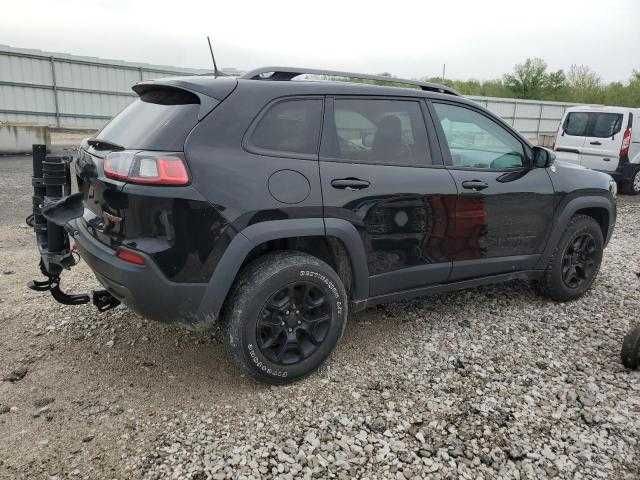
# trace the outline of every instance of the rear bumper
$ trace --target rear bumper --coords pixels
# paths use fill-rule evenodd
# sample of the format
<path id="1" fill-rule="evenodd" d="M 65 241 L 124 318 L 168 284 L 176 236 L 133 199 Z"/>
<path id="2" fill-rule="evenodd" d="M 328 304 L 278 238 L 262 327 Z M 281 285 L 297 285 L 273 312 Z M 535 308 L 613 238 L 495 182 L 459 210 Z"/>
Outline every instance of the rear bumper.
<path id="1" fill-rule="evenodd" d="M 84 225 L 80 218 L 69 222 L 69 227 L 74 233 L 73 237 L 77 245 L 79 253 L 92 270 L 98 280 L 113 296 L 144 317 L 161 322 L 179 324 L 192 328 L 203 326 L 197 315 L 207 284 L 203 283 L 178 283 L 168 280 L 150 257 L 139 251 L 145 258 L 146 264 L 142 266 L 131 264 L 116 257 L 115 251 L 93 238 Z"/>

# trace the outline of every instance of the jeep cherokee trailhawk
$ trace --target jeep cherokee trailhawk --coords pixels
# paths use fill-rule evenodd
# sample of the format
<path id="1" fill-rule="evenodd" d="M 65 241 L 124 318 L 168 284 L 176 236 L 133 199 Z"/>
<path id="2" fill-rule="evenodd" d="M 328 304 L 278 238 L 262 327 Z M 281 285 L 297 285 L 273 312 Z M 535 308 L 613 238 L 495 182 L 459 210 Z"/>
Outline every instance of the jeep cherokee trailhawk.
<path id="1" fill-rule="evenodd" d="M 67 295 L 59 289 L 60 272 L 75 263 L 75 250 L 86 261 L 105 290 L 93 293 L 93 301 L 102 311 L 122 302 L 145 317 L 201 330 L 220 322 L 229 352 L 239 367 L 256 379 L 272 383 L 287 383 L 311 373 L 331 354 L 343 332 L 349 313 L 375 304 L 514 279 L 536 280 L 542 293 L 558 302 L 578 298 L 592 285 L 616 220 L 615 185 L 610 175 L 555 161 L 553 153 L 532 144 L 499 118 L 446 86 L 412 81 L 378 77 L 344 72 L 273 67 L 251 71 L 241 78 L 194 76 L 145 81 L 132 87 L 139 97 L 104 127 L 98 135 L 84 142 L 71 162 L 51 156 L 42 162 L 34 155 L 34 214 L 29 222 L 36 228 L 45 280 L 32 282 L 33 289 L 48 290 L 63 303 L 86 303 L 89 295 Z M 343 77 L 362 79 L 370 83 L 339 82 Z"/>

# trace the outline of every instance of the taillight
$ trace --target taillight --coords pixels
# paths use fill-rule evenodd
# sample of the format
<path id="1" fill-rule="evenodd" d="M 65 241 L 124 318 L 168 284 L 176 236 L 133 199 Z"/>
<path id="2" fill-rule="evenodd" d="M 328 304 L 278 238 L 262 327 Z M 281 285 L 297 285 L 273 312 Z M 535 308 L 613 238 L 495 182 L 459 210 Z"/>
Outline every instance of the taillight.
<path id="1" fill-rule="evenodd" d="M 620 157 L 627 157 L 628 155 L 631 142 L 631 138 L 632 134 L 631 128 L 627 128 L 625 131 L 622 141 L 622 143 L 620 151 Z"/>
<path id="2" fill-rule="evenodd" d="M 144 257 L 135 251 L 119 247 L 116 251 L 116 256 L 122 260 L 133 264 L 140 265 L 144 265 L 145 261 Z"/>
<path id="3" fill-rule="evenodd" d="M 189 178 L 183 154 L 179 153 L 159 152 L 117 151 L 107 155 L 104 161 L 104 171 L 105 177 L 135 184 L 183 186 L 189 184 Z"/>

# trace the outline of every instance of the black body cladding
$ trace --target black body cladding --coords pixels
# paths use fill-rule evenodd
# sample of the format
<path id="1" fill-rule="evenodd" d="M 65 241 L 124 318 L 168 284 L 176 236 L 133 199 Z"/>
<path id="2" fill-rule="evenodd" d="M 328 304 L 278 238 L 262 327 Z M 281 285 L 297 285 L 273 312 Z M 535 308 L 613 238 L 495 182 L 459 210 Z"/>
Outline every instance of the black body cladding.
<path id="1" fill-rule="evenodd" d="M 438 86 L 404 88 L 322 81 L 291 81 L 277 76 L 267 80 L 189 77 L 144 82 L 133 88 L 141 97 L 111 122 L 97 137 L 105 145 L 83 145 L 76 162 L 78 185 L 84 195 L 85 211 L 76 241 L 100 281 L 115 296 L 149 317 L 203 328 L 216 320 L 241 267 L 262 252 L 288 248 L 315 253 L 339 272 L 355 306 L 523 276 L 533 278 L 542 271 L 568 219 L 577 212 L 590 211 L 602 227 L 605 240 L 609 239 L 617 215 L 608 175 L 558 164 L 548 168 L 534 168 L 532 145 L 499 118 L 453 92 L 438 93 Z M 185 186 L 137 185 L 105 177 L 104 162 L 114 147 L 184 153 L 190 182 Z M 455 117 L 444 118 L 433 105 L 446 104 L 480 116 L 493 136 L 474 148 L 481 133 Z M 147 261 L 144 266 L 130 266 L 113 255 L 119 246 L 140 252 Z"/>

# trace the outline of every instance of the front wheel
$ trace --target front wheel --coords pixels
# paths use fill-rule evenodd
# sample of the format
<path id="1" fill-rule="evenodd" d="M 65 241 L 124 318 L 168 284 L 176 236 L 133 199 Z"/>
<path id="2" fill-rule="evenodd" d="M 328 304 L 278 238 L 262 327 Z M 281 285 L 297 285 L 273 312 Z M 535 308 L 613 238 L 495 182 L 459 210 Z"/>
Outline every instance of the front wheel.
<path id="1" fill-rule="evenodd" d="M 576 215 L 571 220 L 561 238 L 542 278 L 540 284 L 540 289 L 542 294 L 556 301 L 568 301 L 582 296 L 591 286 L 599 270 L 602 259 L 604 244 L 604 238 L 599 224 L 591 217 L 584 215 Z"/>
<path id="2" fill-rule="evenodd" d="M 225 344 L 235 363 L 243 370 L 258 381 L 273 384 L 289 383 L 302 378 L 314 371 L 327 359 L 342 335 L 346 323 L 348 303 L 345 288 L 335 271 L 326 263 L 310 255 L 295 250 L 268 254 L 256 260 L 243 270 L 234 288 L 225 310 L 224 321 L 224 334 Z"/>

